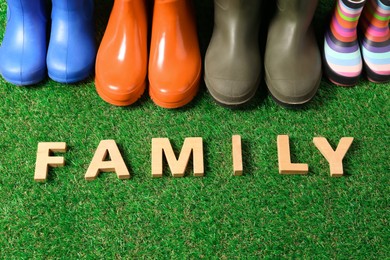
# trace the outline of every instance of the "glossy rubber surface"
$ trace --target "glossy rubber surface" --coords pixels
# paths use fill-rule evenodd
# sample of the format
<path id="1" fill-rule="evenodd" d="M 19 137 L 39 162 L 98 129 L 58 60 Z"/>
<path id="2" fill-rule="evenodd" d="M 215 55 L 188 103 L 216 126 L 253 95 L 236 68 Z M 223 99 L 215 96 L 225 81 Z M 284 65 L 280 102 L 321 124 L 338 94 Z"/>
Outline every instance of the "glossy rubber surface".
<path id="1" fill-rule="evenodd" d="M 109 103 L 119 106 L 127 106 L 137 101 L 141 96 L 145 90 L 147 69 L 147 18 L 145 0 L 115 0 L 108 24 L 101 44 L 98 51 L 96 62 L 96 74 L 95 79 L 96 89 L 102 99 Z"/>
<path id="2" fill-rule="evenodd" d="M 277 12 L 270 24 L 266 46 L 265 61 L 265 80 L 269 91 L 278 102 L 288 106 L 301 105 L 310 101 L 315 95 L 320 83 L 322 74 L 321 65 L 321 56 L 311 24 L 316 8 L 318 1 L 308 0 L 277 0 Z"/>
<path id="3" fill-rule="evenodd" d="M 8 18 L 5 33 L 2 44 L 0 48 L 0 73 L 6 81 L 16 85 L 30 85 L 35 84 L 43 80 L 47 76 L 46 63 L 47 41 L 46 31 L 47 33 L 47 12 L 45 4 L 45 0 L 8 0 Z"/>
<path id="4" fill-rule="evenodd" d="M 374 82 L 385 82 L 390 81 L 390 32 L 389 28 L 390 14 L 390 0 L 367 0 L 367 2 L 360 20 L 360 28 L 362 32 L 362 36 L 360 40 L 365 71 L 368 79 Z"/>
<path id="5" fill-rule="evenodd" d="M 187 0 L 155 0 L 154 9 L 149 64 L 149 92 L 152 99 L 157 105 L 166 108 L 178 108 L 184 106 L 192 100 L 198 91 L 201 71 L 201 59 L 197 34 L 195 18 L 192 9 L 191 2 Z"/>
<path id="6" fill-rule="evenodd" d="M 260 82 L 262 69 L 261 57 L 259 47 L 259 30 L 261 18 L 261 1 L 257 0 L 248 0 L 244 1 L 236 0 L 214 0 L 214 28 L 212 37 L 206 54 L 205 63 L 205 82 L 208 89 L 213 98 L 219 103 L 225 106 L 236 106 L 241 105 L 249 101 L 254 95 Z"/>
<path id="7" fill-rule="evenodd" d="M 356 84 L 362 71 L 362 59 L 358 39 L 357 28 L 359 20 L 366 0 L 362 0 L 358 2 L 349 0 L 337 0 L 336 6 L 328 29 L 325 34 L 324 47 L 324 67 L 329 80 L 338 85 L 347 86 L 351 86 Z"/>
<path id="8" fill-rule="evenodd" d="M 47 57 L 47 64 L 49 77 L 58 82 L 65 83 L 71 83 L 83 80 L 89 76 L 93 71 L 95 63 L 96 51 L 96 45 L 94 35 L 94 26 L 93 13 L 94 5 L 93 0 L 52 0 L 53 5 L 52 10 L 52 23 L 50 39 Z"/>

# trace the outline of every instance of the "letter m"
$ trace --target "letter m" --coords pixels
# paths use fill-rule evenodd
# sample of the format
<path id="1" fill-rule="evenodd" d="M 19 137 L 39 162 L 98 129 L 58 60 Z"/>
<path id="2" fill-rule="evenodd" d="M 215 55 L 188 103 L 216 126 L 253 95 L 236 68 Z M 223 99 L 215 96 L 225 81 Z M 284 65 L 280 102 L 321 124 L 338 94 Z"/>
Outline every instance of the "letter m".
<path id="1" fill-rule="evenodd" d="M 204 174 L 203 144 L 202 138 L 198 137 L 191 138 L 186 138 L 184 142 L 183 146 L 178 159 L 177 160 L 170 142 L 168 138 L 152 138 L 152 177 L 163 177 L 163 156 L 165 153 L 165 157 L 168 163 L 168 165 L 172 173 L 173 177 L 183 177 L 189 161 L 192 152 L 193 158 L 193 168 L 194 176 L 202 177 Z"/>

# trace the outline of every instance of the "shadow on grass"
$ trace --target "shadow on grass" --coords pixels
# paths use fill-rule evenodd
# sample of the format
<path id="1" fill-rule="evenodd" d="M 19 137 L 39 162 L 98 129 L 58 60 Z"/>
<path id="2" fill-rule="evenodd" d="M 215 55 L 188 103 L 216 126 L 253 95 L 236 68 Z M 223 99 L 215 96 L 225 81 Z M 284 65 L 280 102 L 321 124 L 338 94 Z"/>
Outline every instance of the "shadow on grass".
<path id="1" fill-rule="evenodd" d="M 303 174 L 306 176 L 310 176 L 315 175 L 315 172 L 313 172 L 310 166 L 310 162 L 306 161 L 305 162 L 303 158 L 300 158 L 296 155 L 299 154 L 299 150 L 296 144 L 298 142 L 295 142 L 296 139 L 292 137 L 289 137 L 290 153 L 291 163 L 296 164 L 294 163 L 304 164 L 308 164 L 309 168 L 309 170 L 307 174 Z M 299 175 L 298 173 L 297 175 Z"/>
<path id="2" fill-rule="evenodd" d="M 254 148 L 254 147 L 250 141 L 244 138 L 242 138 L 242 144 L 241 142 L 242 148 L 243 170 L 243 176 L 253 176 L 256 168 L 255 165 L 255 159 L 253 155 L 255 153 Z"/>
<path id="3" fill-rule="evenodd" d="M 131 165 L 131 158 L 128 157 L 130 156 L 123 156 L 125 155 L 124 151 L 125 151 L 122 145 L 121 144 L 117 144 L 119 150 L 121 155 L 122 155 L 122 157 L 127 168 L 129 173 L 130 173 L 130 179 L 133 179 L 136 174 L 137 174 L 133 169 Z"/>
<path id="4" fill-rule="evenodd" d="M 352 143 L 343 160 L 343 164 L 344 176 L 347 177 L 352 177 L 357 174 L 357 169 L 351 167 L 352 161 L 356 160 L 356 156 L 358 155 L 359 150 L 361 150 L 361 141 L 354 138 L 353 143 Z M 355 171 L 355 172 L 352 171 L 356 170 Z M 331 146 L 334 147 L 336 146 Z"/>

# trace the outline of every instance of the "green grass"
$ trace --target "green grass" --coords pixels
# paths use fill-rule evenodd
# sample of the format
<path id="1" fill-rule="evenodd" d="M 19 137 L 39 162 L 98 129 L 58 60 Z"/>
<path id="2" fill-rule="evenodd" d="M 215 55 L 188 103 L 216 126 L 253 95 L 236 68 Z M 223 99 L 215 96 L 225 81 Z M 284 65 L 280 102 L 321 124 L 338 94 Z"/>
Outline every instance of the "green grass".
<path id="1" fill-rule="evenodd" d="M 324 79 L 316 97 L 305 109 L 294 111 L 278 107 L 266 93 L 264 84 L 252 103 L 240 110 L 229 110 L 215 104 L 203 84 L 199 95 L 188 107 L 177 110 L 167 110 L 156 107 L 146 94 L 136 105 L 126 108 L 113 107 L 103 101 L 97 96 L 92 78 L 78 85 L 62 85 L 49 80 L 33 87 L 17 87 L 0 80 L 0 258 L 123 258 L 144 256 L 152 258 L 255 258 L 259 257 L 282 258 L 357 258 L 361 259 L 390 258 L 389 197 L 389 84 L 374 84 L 362 79 L 355 88 L 336 87 Z M 185 137 L 199 136 L 204 138 L 206 174 L 205 178 L 194 178 L 189 171 L 185 178 L 175 179 L 166 174 L 162 179 L 152 179 L 150 155 L 152 137 L 169 137 L 175 149 L 179 150 Z M 99 142 L 104 139 L 115 139 L 132 174 L 131 180 L 119 181 L 115 174 L 104 173 L 95 181 L 85 182 L 84 175 Z M 50 171 L 48 183 L 42 184 L 33 181 L 37 144 L 43 141 L 66 141 L 70 149 L 65 155 L 67 166 Z M 316 136 L 326 136 L 334 148 L 342 136 L 353 136 L 355 140 L 344 161 L 346 176 L 341 178 L 329 178 L 329 165 L 311 141 Z M 278 134 L 290 134 L 293 161 L 309 163 L 310 173 L 306 176 L 282 176 L 278 174 L 276 140 Z M 246 176 L 232 177 L 230 137 L 234 134 L 242 134 Z M 212 1 L 197 1 L 201 47 L 204 52 L 210 36 L 212 21 Z M 99 1 L 96 12 L 102 12 L 98 21 L 98 38 L 102 35 L 111 1 Z M 331 1 L 321 1 L 315 22 L 320 36 L 326 13 L 331 9 Z M 6 15 L 5 0 L 0 0 L 0 38 L 4 31 Z"/>

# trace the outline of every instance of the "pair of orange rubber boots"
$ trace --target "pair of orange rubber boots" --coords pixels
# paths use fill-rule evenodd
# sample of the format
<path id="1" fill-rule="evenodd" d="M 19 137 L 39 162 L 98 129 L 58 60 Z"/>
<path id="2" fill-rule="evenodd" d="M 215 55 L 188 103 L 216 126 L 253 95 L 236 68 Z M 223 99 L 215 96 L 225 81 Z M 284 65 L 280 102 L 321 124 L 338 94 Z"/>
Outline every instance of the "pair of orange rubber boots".
<path id="1" fill-rule="evenodd" d="M 137 101 L 143 94 L 147 84 L 147 74 L 149 81 L 149 94 L 156 105 L 166 108 L 177 108 L 185 105 L 191 101 L 198 91 L 201 72 L 201 60 L 195 20 L 190 0 L 154 0 L 153 17 L 149 58 L 148 54 L 148 25 L 146 0 L 115 0 L 109 21 L 97 55 L 96 66 L 96 76 L 95 80 L 97 92 L 103 100 L 111 104 L 119 106 L 127 106 Z"/>

